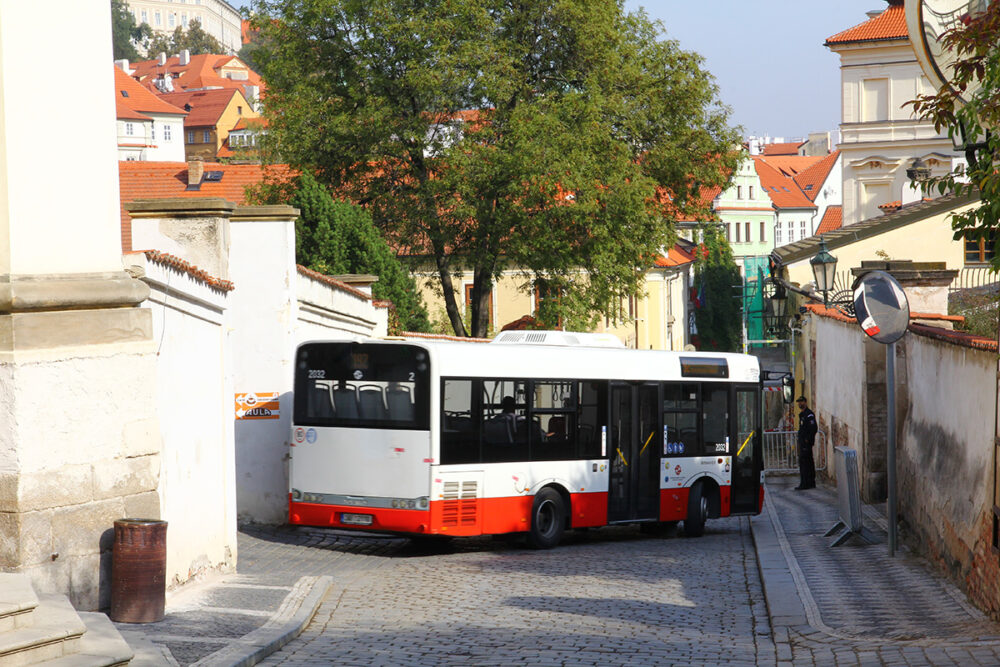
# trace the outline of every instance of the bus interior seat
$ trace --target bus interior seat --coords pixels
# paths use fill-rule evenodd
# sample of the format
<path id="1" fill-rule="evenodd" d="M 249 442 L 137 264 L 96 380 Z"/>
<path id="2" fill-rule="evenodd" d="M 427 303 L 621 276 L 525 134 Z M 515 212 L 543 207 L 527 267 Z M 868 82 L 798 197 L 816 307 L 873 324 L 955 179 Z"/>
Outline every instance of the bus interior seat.
<path id="1" fill-rule="evenodd" d="M 401 386 L 391 387 L 386 388 L 386 403 L 389 415 L 392 419 L 402 421 L 412 421 L 415 416 L 415 412 L 413 398 L 408 387 Z"/>
<path id="2" fill-rule="evenodd" d="M 310 415 L 323 418 L 331 418 L 335 416 L 332 396 L 328 385 L 316 383 L 310 389 Z"/>
<path id="3" fill-rule="evenodd" d="M 378 420 L 385 419 L 386 415 L 386 409 L 383 396 L 382 388 L 377 385 L 362 385 L 358 390 L 358 405 L 361 418 L 368 420 Z"/>
<path id="4" fill-rule="evenodd" d="M 342 383 L 332 389 L 335 408 L 338 416 L 343 419 L 359 419 L 359 414 L 358 401 L 356 388 L 351 385 Z"/>

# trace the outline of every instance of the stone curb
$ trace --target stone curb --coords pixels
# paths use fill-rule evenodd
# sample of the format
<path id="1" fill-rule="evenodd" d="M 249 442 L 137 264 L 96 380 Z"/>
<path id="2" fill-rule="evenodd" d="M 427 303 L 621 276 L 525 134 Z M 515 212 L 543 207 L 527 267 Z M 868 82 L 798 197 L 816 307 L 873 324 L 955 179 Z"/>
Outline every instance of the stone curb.
<path id="1" fill-rule="evenodd" d="M 278 650 L 301 633 L 312 619 L 332 586 L 333 580 L 330 576 L 306 576 L 300 578 L 291 591 L 285 598 L 277 611 L 263 626 L 235 641 L 228 646 L 193 663 L 191 667 L 251 667 Z"/>

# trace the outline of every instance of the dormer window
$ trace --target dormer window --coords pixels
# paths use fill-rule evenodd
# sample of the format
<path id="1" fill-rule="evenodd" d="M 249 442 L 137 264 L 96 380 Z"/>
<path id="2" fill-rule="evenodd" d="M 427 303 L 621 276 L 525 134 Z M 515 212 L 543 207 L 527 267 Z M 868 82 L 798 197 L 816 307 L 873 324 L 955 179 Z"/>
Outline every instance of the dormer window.
<path id="1" fill-rule="evenodd" d="M 127 98 L 129 97 L 128 91 L 124 90 L 120 90 L 120 93 L 122 97 Z"/>

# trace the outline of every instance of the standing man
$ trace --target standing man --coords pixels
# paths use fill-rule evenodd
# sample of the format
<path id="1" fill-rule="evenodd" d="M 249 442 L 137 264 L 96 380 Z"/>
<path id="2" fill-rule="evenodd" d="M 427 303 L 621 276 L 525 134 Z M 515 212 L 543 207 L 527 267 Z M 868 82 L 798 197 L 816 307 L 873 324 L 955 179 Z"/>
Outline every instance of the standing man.
<path id="1" fill-rule="evenodd" d="M 800 484 L 794 490 L 803 490 L 815 488 L 815 465 L 812 451 L 818 429 L 814 412 L 809 408 L 805 396 L 800 396 L 797 400 L 797 404 L 800 411 L 799 416 L 798 441 L 798 452 L 800 472 Z"/>

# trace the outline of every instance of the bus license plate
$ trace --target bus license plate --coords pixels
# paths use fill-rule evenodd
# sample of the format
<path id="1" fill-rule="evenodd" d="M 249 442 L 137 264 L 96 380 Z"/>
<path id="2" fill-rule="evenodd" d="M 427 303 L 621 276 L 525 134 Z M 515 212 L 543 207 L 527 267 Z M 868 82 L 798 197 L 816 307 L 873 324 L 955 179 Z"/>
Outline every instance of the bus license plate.
<path id="1" fill-rule="evenodd" d="M 365 514 L 345 513 L 341 515 L 341 523 L 355 525 L 371 525 L 373 519 L 372 515 Z"/>

